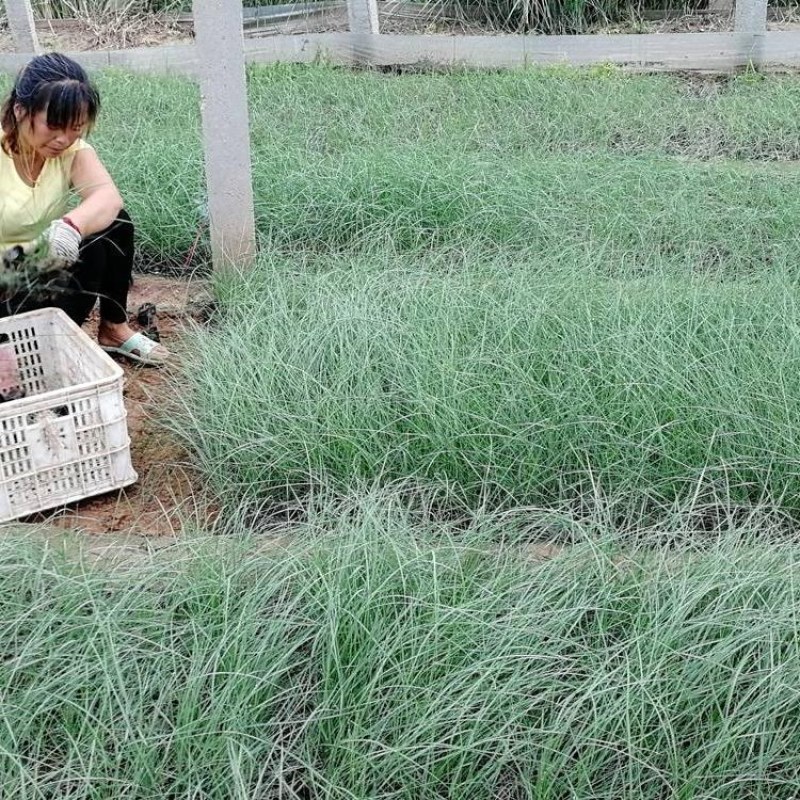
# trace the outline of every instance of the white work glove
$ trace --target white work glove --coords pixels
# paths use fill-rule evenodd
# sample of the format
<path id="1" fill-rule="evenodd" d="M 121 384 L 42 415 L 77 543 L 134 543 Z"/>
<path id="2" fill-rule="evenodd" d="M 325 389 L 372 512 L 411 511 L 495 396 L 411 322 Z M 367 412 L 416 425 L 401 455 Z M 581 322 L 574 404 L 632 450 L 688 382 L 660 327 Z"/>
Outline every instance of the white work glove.
<path id="1" fill-rule="evenodd" d="M 62 219 L 58 219 L 53 221 L 43 233 L 41 238 L 47 243 L 49 259 L 54 267 L 68 267 L 75 263 L 79 258 L 82 237 L 80 232 Z"/>

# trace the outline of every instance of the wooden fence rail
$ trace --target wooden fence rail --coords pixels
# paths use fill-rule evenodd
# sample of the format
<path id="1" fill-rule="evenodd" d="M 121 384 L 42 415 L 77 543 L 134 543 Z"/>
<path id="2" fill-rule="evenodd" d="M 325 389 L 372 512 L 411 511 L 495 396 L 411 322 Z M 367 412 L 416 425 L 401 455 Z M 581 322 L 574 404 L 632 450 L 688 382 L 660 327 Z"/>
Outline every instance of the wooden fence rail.
<path id="1" fill-rule="evenodd" d="M 800 31 L 766 31 L 767 0 L 737 0 L 733 32 L 701 33 L 544 36 L 532 35 L 466 36 L 426 35 L 380 35 L 375 0 L 347 0 L 350 25 L 350 32 L 284 35 L 245 40 L 245 59 L 252 63 L 328 61 L 339 64 L 377 66 L 429 64 L 434 66 L 517 67 L 534 64 L 574 64 L 613 63 L 640 69 L 730 71 L 744 66 L 793 68 L 800 66 Z M 82 52 L 73 54 L 90 68 L 114 66 L 152 72 L 171 72 L 198 75 L 203 58 L 195 44 L 111 51 Z M 9 23 L 20 53 L 0 54 L 0 70 L 15 70 L 39 49 L 31 20 L 29 0 L 6 0 Z"/>
<path id="2" fill-rule="evenodd" d="M 247 63 L 308 63 L 321 60 L 337 64 L 373 66 L 415 65 L 511 68 L 542 64 L 586 65 L 595 64 L 613 64 L 644 70 L 692 70 L 726 72 L 749 66 L 768 68 L 800 68 L 800 31 L 768 31 L 758 36 L 744 38 L 734 32 L 722 33 L 580 36 L 451 36 L 330 33 L 278 36 L 243 41 L 244 52 Z M 69 53 L 89 69 L 115 67 L 151 73 L 198 75 L 203 58 L 195 43 L 112 51 L 90 51 Z M 31 53 L 0 53 L 0 71 L 14 72 L 31 58 Z"/>

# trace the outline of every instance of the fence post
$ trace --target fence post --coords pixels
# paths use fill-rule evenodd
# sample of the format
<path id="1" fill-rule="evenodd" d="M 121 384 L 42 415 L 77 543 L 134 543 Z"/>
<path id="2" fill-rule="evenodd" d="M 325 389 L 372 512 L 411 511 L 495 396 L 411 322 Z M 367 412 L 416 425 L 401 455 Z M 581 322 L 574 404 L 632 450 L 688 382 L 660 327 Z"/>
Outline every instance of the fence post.
<path id="1" fill-rule="evenodd" d="M 204 152 L 212 257 L 215 271 L 234 265 L 252 266 L 256 249 L 249 126 L 241 0 L 192 0 L 196 48 L 198 56 Z"/>
<path id="2" fill-rule="evenodd" d="M 350 33 L 375 34 L 379 34 L 379 19 L 376 0 L 347 0 L 349 27 Z"/>
<path id="3" fill-rule="evenodd" d="M 735 31 L 755 35 L 766 32 L 767 0 L 736 0 L 735 5 L 735 20 L 734 27 Z"/>
<path id="4" fill-rule="evenodd" d="M 766 30 L 767 0 L 736 0 L 735 6 L 734 29 L 740 52 L 740 63 L 744 65 L 750 64 L 759 65 L 762 60 L 761 48 Z"/>
<path id="5" fill-rule="evenodd" d="M 35 54 L 40 52 L 39 44 L 34 22 L 30 0 L 5 0 L 6 12 L 9 28 L 11 32 L 16 51 L 22 53 L 31 53 Z"/>

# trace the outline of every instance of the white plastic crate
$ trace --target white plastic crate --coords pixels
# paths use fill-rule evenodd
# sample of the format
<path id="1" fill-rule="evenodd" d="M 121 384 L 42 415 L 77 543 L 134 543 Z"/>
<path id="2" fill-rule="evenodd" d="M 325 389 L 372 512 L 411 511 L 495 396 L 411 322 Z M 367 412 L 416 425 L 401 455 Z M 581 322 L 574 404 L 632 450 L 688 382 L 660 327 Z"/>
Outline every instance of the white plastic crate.
<path id="1" fill-rule="evenodd" d="M 0 523 L 129 485 L 139 478 L 132 467 L 123 394 L 123 370 L 61 310 L 49 308 L 0 319 L 0 340 L 10 342 L 15 351 L 24 397 L 0 403 Z"/>

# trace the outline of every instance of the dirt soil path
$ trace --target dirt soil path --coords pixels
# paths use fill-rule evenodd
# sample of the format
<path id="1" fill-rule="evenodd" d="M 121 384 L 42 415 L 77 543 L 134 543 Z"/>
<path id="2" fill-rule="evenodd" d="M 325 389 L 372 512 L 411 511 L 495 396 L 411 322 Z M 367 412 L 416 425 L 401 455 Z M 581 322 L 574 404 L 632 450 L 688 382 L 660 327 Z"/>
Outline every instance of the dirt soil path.
<path id="1" fill-rule="evenodd" d="M 98 535 L 110 534 L 161 537 L 176 535 L 186 520 L 205 524 L 212 513 L 204 496 L 203 484 L 191 467 L 187 453 L 163 428 L 155 418 L 155 412 L 170 389 L 166 373 L 157 369 L 136 367 L 120 360 L 125 373 L 124 398 L 126 407 L 133 465 L 139 476 L 139 481 L 130 487 L 28 517 L 23 521 Z M 129 300 L 129 310 L 133 316 L 143 303 L 154 302 L 158 312 L 158 329 L 163 343 L 168 347 L 175 345 L 191 318 L 196 317 L 208 308 L 209 296 L 202 282 L 156 276 L 137 276 Z M 94 336 L 95 318 L 86 323 L 87 332 Z"/>

